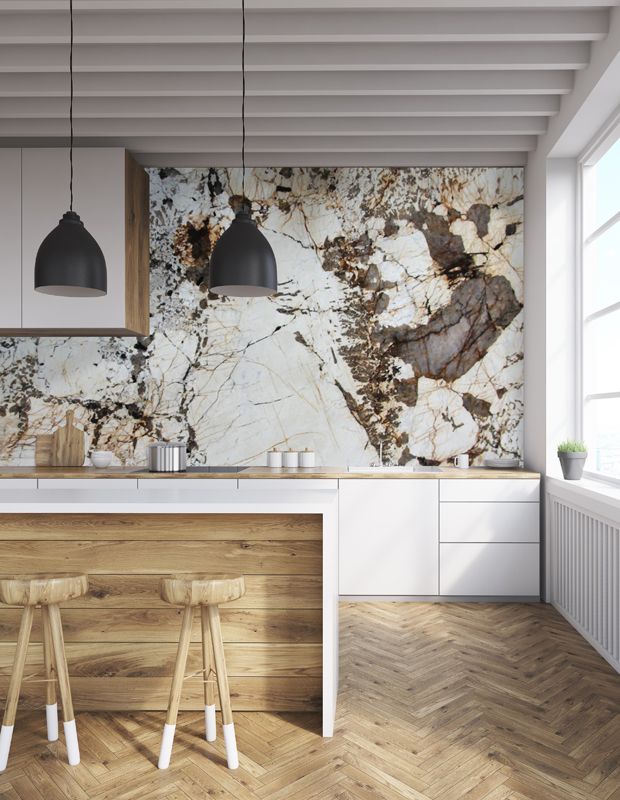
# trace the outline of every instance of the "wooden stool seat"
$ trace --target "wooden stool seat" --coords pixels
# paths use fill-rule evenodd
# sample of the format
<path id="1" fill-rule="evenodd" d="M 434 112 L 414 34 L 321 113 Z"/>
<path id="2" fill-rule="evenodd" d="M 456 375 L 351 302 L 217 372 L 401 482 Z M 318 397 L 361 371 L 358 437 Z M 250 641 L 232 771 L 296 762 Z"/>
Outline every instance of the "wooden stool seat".
<path id="1" fill-rule="evenodd" d="M 162 578 L 160 586 L 161 596 L 164 601 L 173 605 L 182 605 L 184 608 L 176 660 L 158 765 L 161 770 L 169 767 L 191 635 L 194 607 L 200 606 L 201 619 L 206 740 L 213 742 L 216 738 L 216 714 L 213 673 L 217 681 L 222 717 L 224 738 L 228 767 L 234 770 L 239 765 L 219 614 L 219 604 L 236 600 L 245 594 L 244 576 L 222 575 L 182 574 Z"/>
<path id="2" fill-rule="evenodd" d="M 56 699 L 56 683 L 61 697 L 64 723 L 64 729 L 69 765 L 79 765 L 80 756 L 65 651 L 59 603 L 84 595 L 88 590 L 88 578 L 85 574 L 45 575 L 19 576 L 11 579 L 0 579 L 0 601 L 7 604 L 22 606 L 23 610 L 0 735 L 0 772 L 4 771 L 7 765 L 35 607 L 40 604 L 42 617 L 43 651 L 46 676 L 46 710 L 48 741 L 58 740 L 58 711 Z"/>
<path id="3" fill-rule="evenodd" d="M 84 595 L 88 590 L 88 577 L 83 574 L 67 574 L 62 576 L 56 575 L 39 575 L 25 576 L 9 579 L 0 579 L 0 602 L 10 605 L 24 606 L 47 605 L 61 603 Z"/>
<path id="4" fill-rule="evenodd" d="M 173 605 L 190 606 L 217 604 L 233 601 L 245 595 L 245 582 L 243 576 L 222 575 L 212 576 L 201 574 L 180 574 L 161 579 L 160 588 L 161 598 L 166 602 Z"/>

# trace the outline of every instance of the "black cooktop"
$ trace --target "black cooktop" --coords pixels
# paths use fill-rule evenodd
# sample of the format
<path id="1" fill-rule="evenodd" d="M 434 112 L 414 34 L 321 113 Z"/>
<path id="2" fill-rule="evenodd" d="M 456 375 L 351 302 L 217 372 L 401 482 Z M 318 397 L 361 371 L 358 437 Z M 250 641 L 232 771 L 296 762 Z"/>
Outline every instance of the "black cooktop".
<path id="1" fill-rule="evenodd" d="M 189 466 L 186 470 L 187 473 L 238 473 L 245 469 L 245 467 L 233 466 Z"/>

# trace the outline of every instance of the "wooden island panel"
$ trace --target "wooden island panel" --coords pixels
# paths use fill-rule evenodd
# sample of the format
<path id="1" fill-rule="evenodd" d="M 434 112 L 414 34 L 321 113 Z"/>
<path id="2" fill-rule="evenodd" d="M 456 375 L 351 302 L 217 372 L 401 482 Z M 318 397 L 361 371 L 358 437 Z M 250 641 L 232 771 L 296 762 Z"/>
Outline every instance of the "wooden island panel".
<path id="1" fill-rule="evenodd" d="M 234 709 L 240 710 L 313 711 L 321 709 L 322 661 L 322 523 L 320 515 L 100 514 L 0 514 L 1 576 L 43 572 L 85 571 L 90 577 L 89 594 L 65 604 L 62 611 L 68 662 L 76 708 L 87 710 L 165 710 L 183 610 L 164 604 L 159 597 L 159 578 L 172 572 L 238 572 L 246 576 L 247 593 L 243 598 L 220 607 Z M 0 692 L 6 693 L 21 613 L 20 609 L 0 606 Z M 36 613 L 25 671 L 35 672 L 43 666 L 40 618 Z M 184 709 L 203 709 L 202 684 L 198 675 L 185 680 L 182 703 Z M 191 675 L 201 668 L 199 613 L 195 615 L 187 673 Z M 22 702 L 34 707 L 44 703 L 44 683 L 24 683 Z"/>

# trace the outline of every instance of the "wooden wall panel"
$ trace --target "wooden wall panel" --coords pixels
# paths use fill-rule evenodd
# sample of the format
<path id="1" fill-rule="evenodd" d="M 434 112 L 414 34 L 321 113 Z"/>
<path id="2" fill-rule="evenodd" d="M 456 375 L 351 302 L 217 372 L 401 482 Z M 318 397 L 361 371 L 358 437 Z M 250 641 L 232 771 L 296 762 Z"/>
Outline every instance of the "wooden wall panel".
<path id="1" fill-rule="evenodd" d="M 240 710 L 308 711 L 320 709 L 322 662 L 322 531 L 320 515 L 0 515 L 0 574 L 8 576 L 36 572 L 86 571 L 90 577 L 89 595 L 64 604 L 62 615 L 76 709 L 162 710 L 166 707 L 182 612 L 159 599 L 159 578 L 172 572 L 239 573 L 246 575 L 247 595 L 221 608 L 222 626 L 235 709 Z M 22 610 L 3 606 L 0 610 L 0 692 L 5 693 Z M 26 673 L 38 672 L 42 663 L 40 613 L 36 611 Z M 201 679 L 194 677 L 185 681 L 182 708 L 199 710 L 203 707 Z M 199 616 L 196 612 L 187 675 L 201 669 Z M 23 693 L 26 703 L 41 706 L 44 698 L 44 683 L 26 683 Z"/>
<path id="2" fill-rule="evenodd" d="M 40 571 L 57 572 L 84 571 L 93 574 L 123 573 L 127 574 L 166 573 L 187 571 L 213 573 L 268 574 L 320 574 L 322 559 L 322 544 L 316 541 L 208 541 L 152 541 L 146 546 L 142 541 L 6 541 L 2 543 L 2 574 L 26 574 Z"/>
<path id="3" fill-rule="evenodd" d="M 78 677 L 165 677 L 172 675 L 176 654 L 176 643 L 107 643 L 103 650 L 100 643 L 86 643 L 66 642 L 66 652 L 70 675 Z M 250 643 L 230 643 L 226 648 L 227 669 L 230 676 L 258 677 L 263 676 L 301 676 L 320 677 L 322 673 L 322 648 L 320 643 L 308 644 Z M 31 643 L 28 650 L 26 665 L 26 675 L 43 668 L 43 652 L 41 643 Z M 15 649 L 15 644 L 0 643 L 0 676 L 8 676 L 11 670 Z M 190 647 L 186 674 L 191 674 L 202 669 L 202 652 L 200 644 L 194 643 Z"/>
<path id="4" fill-rule="evenodd" d="M 182 609 L 172 607 L 157 609 L 112 609 L 101 611 L 94 609 L 74 609 L 68 605 L 62 609 L 62 618 L 65 641 L 89 642 L 177 642 L 180 630 Z M 221 609 L 222 632 L 224 642 L 320 642 L 322 637 L 322 610 L 286 609 L 233 609 L 223 605 Z M 21 609 L 0 607 L 0 642 L 16 641 L 21 615 Z M 36 613 L 33 621 L 31 641 L 41 641 L 40 614 Z M 196 613 L 192 633 L 192 641 L 200 641 L 200 621 Z"/>
<path id="5" fill-rule="evenodd" d="M 269 608 L 292 609 L 298 608 L 317 609 L 322 608 L 322 580 L 320 575 L 245 575 L 246 594 L 240 599 L 227 604 L 227 608 Z M 85 596 L 71 601 L 67 605 L 73 608 L 161 608 L 170 607 L 159 598 L 159 589 L 160 575 L 91 575 L 89 579 L 90 586 L 89 593 Z"/>
<path id="6" fill-rule="evenodd" d="M 321 515 L 286 515 L 268 514 L 251 516 L 238 514 L 129 514 L 120 516 L 115 514 L 63 514 L 43 515 L 34 514 L 0 514 L 0 540 L 109 540 L 124 541 L 129 540 L 162 541 L 185 540 L 244 540 L 251 541 L 274 540 L 322 540 L 322 526 Z"/>
<path id="7" fill-rule="evenodd" d="M 75 710 L 119 710 L 123 711 L 144 710 L 166 710 L 170 688 L 170 678 L 94 678 L 70 677 Z M 231 677 L 230 682 L 231 699 L 233 710 L 248 711 L 316 711 L 321 709 L 322 680 L 318 677 L 292 677 Z M 197 678 L 184 681 L 181 705 L 181 710 L 200 710 L 204 708 L 202 683 Z M 45 693 L 42 683 L 31 682 L 23 684 L 23 691 L 20 697 L 20 708 L 41 708 L 44 703 Z M 0 696 L 6 696 L 8 677 L 0 678 Z"/>

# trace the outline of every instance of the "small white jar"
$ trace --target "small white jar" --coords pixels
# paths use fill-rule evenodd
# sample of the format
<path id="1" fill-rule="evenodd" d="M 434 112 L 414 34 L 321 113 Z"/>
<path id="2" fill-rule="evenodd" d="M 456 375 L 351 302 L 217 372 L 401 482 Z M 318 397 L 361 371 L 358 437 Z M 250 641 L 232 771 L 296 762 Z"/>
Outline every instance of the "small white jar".
<path id="1" fill-rule="evenodd" d="M 299 453 L 293 449 L 283 452 L 283 466 L 287 468 L 297 468 L 299 465 Z"/>
<path id="2" fill-rule="evenodd" d="M 303 451 L 299 451 L 299 466 L 303 468 L 311 468 L 315 466 L 315 452 L 307 448 Z"/>
<path id="3" fill-rule="evenodd" d="M 267 452 L 267 466 L 271 468 L 281 468 L 283 463 L 282 452 L 278 450 L 272 450 Z"/>

